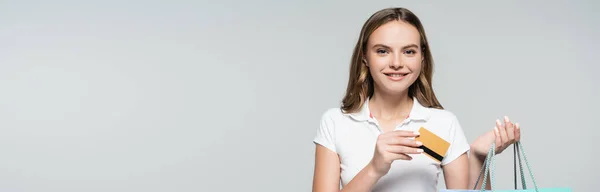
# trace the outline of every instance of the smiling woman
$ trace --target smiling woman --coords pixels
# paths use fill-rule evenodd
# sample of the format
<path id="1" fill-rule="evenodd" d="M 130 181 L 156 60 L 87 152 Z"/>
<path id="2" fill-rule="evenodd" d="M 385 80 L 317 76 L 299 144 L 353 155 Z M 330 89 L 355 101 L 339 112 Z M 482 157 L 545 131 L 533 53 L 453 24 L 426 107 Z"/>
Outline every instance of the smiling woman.
<path id="1" fill-rule="evenodd" d="M 367 20 L 362 29 L 352 57 L 347 91 L 340 108 L 331 108 L 323 114 L 320 126 L 314 139 L 316 146 L 315 169 L 313 183 L 313 191 L 338 191 L 341 183 L 343 191 L 437 191 L 438 175 L 443 172 L 448 189 L 466 189 L 474 185 L 488 148 L 494 141 L 499 152 L 520 139 L 520 129 L 505 116 L 504 123 L 497 121 L 496 127 L 469 144 L 457 118 L 453 113 L 444 109 L 437 99 L 432 88 L 433 62 L 424 28 L 416 15 L 404 8 L 389 8 L 378 11 Z M 430 150 L 423 154 L 423 149 L 430 149 L 427 145 L 414 139 L 420 135 L 420 130 L 431 134 L 431 138 L 439 138 L 443 140 L 433 144 L 448 143 L 449 147 L 438 150 L 444 154 L 433 154 Z M 470 150 L 472 159 L 466 156 Z"/>
<path id="2" fill-rule="evenodd" d="M 381 93 L 387 93 L 397 95 L 403 91 L 408 90 L 412 83 L 415 82 L 420 75 L 426 78 L 431 78 L 431 71 L 425 71 L 421 73 L 422 65 L 431 65 L 431 59 L 428 58 L 429 62 L 423 62 L 426 56 L 423 56 L 421 47 L 427 47 L 426 44 L 421 45 L 419 31 L 414 27 L 406 22 L 395 20 L 382 25 L 374 31 L 369 38 L 363 60 L 364 66 L 368 68 L 371 76 L 374 82 L 374 89 L 379 89 L 386 90 Z M 423 101 L 432 101 L 427 107 L 435 106 L 441 108 L 431 89 L 426 90 L 431 93 L 429 98 L 422 98 Z M 429 81 L 424 81 L 424 87 L 430 89 Z M 432 70 L 429 66 L 427 69 Z"/>

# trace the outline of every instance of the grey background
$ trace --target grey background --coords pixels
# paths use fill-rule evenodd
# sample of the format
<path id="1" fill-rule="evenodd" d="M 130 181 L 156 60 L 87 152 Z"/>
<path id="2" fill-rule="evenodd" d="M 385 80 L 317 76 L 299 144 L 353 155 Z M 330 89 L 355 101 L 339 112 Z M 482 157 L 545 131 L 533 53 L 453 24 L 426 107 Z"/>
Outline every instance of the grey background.
<path id="1" fill-rule="evenodd" d="M 591 152 L 596 151 L 599 98 L 597 53 L 600 42 L 599 3 L 591 1 L 416 2 L 412 1 L 118 1 L 15 1 L 1 0 L 0 6 L 0 191 L 22 192 L 129 191 L 310 191 L 314 164 L 314 145 L 312 141 L 322 114 L 327 108 L 338 106 L 345 90 L 351 53 L 363 22 L 375 11 L 392 6 L 406 6 L 421 18 L 430 41 L 436 65 L 434 79 L 435 90 L 443 105 L 458 116 L 470 142 L 493 127 L 494 120 L 505 115 L 522 124 L 523 141 L 539 187 L 571 187 L 576 191 L 591 191 L 598 186 L 598 167 Z M 497 175 L 499 189 L 512 188 L 512 149 L 499 156 Z"/>

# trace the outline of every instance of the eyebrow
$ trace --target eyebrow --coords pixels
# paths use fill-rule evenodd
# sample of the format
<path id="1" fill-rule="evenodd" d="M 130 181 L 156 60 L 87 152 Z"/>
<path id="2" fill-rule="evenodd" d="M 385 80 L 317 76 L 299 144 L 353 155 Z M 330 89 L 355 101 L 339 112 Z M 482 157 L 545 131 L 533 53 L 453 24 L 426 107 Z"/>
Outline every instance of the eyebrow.
<path id="1" fill-rule="evenodd" d="M 403 49 L 412 48 L 410 47 L 418 48 L 419 46 L 415 44 L 408 44 L 410 45 L 403 46 L 402 49 Z M 392 49 L 388 46 L 383 44 L 377 44 L 372 47 L 379 47 L 377 46 L 383 47 L 388 49 Z"/>

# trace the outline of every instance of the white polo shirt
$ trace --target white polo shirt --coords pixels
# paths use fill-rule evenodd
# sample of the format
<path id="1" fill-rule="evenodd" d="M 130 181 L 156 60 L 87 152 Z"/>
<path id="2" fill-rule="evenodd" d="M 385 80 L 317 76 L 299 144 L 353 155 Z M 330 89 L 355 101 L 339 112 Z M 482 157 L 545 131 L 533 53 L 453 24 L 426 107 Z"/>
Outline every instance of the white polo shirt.
<path id="1" fill-rule="evenodd" d="M 393 162 L 390 171 L 375 184 L 373 191 L 386 192 L 390 191 L 438 192 L 437 186 L 439 175 L 442 171 L 441 166 L 451 162 L 471 148 L 455 115 L 450 111 L 424 107 L 414 98 L 414 103 L 408 118 L 394 129 L 399 130 L 418 131 L 419 127 L 424 127 L 452 144 L 440 164 L 424 154 L 410 155 L 414 158 L 410 161 L 398 160 Z M 319 144 L 338 154 L 341 164 L 341 181 L 343 186 L 349 183 L 353 177 L 369 163 L 373 155 L 375 145 L 378 135 L 382 133 L 377 121 L 370 114 L 367 100 L 359 112 L 350 114 L 343 114 L 340 108 L 329 108 L 322 116 L 321 123 L 313 142 Z"/>

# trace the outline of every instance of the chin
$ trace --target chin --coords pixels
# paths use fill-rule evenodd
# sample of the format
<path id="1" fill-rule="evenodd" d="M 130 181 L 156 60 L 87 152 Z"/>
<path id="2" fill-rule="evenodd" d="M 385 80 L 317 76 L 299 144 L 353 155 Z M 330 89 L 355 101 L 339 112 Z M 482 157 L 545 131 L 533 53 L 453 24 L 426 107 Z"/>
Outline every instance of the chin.
<path id="1" fill-rule="evenodd" d="M 389 94 L 396 95 L 401 95 L 406 93 L 407 91 L 408 93 L 409 86 L 394 86 L 392 87 L 386 87 L 386 88 L 385 92 Z"/>
<path id="2" fill-rule="evenodd" d="M 391 82 L 386 78 L 387 79 L 381 79 L 380 83 L 384 86 L 380 86 L 380 91 L 384 92 L 385 94 L 400 95 L 404 94 L 408 91 L 410 86 L 416 81 L 411 79 L 413 78 L 408 78 L 401 81 Z"/>

